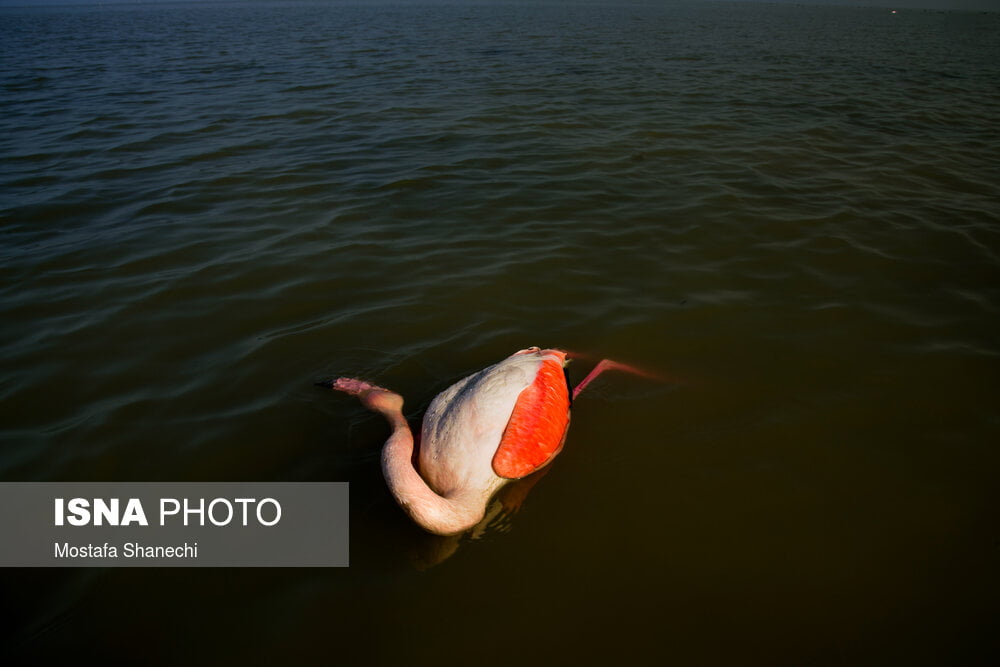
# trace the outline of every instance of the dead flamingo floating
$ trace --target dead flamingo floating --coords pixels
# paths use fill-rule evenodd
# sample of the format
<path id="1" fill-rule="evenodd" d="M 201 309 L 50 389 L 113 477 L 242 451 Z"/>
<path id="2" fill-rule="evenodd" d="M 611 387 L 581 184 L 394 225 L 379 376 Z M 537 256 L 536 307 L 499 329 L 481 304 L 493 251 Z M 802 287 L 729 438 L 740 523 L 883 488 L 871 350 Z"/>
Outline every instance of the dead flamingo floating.
<path id="1" fill-rule="evenodd" d="M 393 430 L 382 451 L 382 468 L 386 481 L 399 505 L 425 530 L 440 535 L 452 535 L 467 531 L 483 519 L 489 499 L 508 482 L 529 475 L 549 463 L 561 451 L 569 424 L 571 401 L 602 371 L 616 369 L 652 377 L 636 368 L 608 360 L 601 361 L 571 393 L 566 376 L 567 352 L 534 347 L 519 351 L 496 364 L 460 380 L 433 399 L 422 422 L 418 470 L 413 465 L 414 437 L 402 412 L 403 398 L 394 392 L 358 379 L 341 378 L 323 385 L 358 397 L 365 407 L 386 417 Z"/>

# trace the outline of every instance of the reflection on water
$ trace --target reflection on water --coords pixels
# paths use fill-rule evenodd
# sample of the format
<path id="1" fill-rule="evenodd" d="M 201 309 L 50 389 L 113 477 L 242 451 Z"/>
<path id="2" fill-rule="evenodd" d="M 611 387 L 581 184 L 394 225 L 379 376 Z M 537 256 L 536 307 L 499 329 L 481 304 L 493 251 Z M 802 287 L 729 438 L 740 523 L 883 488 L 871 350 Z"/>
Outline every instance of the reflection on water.
<path id="1" fill-rule="evenodd" d="M 515 481 L 502 488 L 489 504 L 484 517 L 477 525 L 462 534 L 447 536 L 429 535 L 418 543 L 410 555 L 415 568 L 419 570 L 424 570 L 442 563 L 453 555 L 463 542 L 481 540 L 494 531 L 507 532 L 515 514 L 519 511 L 531 489 L 548 471 L 547 467 L 523 479 Z"/>
<path id="2" fill-rule="evenodd" d="M 72 570 L 4 573 L 4 600 L 13 611 L 0 661 L 72 657 L 170 664 L 345 660 L 353 664 L 509 661 L 511 654 L 560 663 L 658 659 L 686 664 L 990 664 L 997 656 L 997 497 L 1000 286 L 997 14 L 733 3 L 361 4 L 303 2 L 0 9 L 0 314 L 0 475 L 7 480 L 350 481 L 352 566 L 343 570 Z M 566 448 L 514 517 L 502 509 L 475 539 L 431 541 L 396 507 L 378 471 L 384 421 L 311 386 L 318 378 L 367 377 L 407 396 L 407 418 L 417 418 L 441 389 L 519 347 L 543 344 L 633 363 L 678 381 L 667 386 L 604 378 L 577 401 Z"/>

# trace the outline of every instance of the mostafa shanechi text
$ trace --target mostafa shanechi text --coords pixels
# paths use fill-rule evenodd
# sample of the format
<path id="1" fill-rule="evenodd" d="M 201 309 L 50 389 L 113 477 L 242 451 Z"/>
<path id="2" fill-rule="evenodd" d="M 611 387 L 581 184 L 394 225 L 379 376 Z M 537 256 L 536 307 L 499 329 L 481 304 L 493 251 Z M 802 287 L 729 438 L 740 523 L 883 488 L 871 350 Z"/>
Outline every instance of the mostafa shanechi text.
<path id="1" fill-rule="evenodd" d="M 198 543 L 184 543 L 180 545 L 146 545 L 136 542 L 126 542 L 120 546 L 108 543 L 96 544 L 73 545 L 66 542 L 55 542 L 54 547 L 54 557 L 58 559 L 117 559 L 121 558 L 132 559 L 196 559 L 198 555 Z"/>

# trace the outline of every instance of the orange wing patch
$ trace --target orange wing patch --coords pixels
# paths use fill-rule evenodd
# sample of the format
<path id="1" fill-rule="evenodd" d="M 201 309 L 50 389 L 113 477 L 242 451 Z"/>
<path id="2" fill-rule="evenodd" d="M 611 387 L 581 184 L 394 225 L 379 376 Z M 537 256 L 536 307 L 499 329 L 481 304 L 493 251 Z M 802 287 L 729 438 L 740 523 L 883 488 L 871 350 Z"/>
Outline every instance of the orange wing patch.
<path id="1" fill-rule="evenodd" d="M 535 471 L 550 461 L 562 448 L 569 422 L 569 393 L 562 365 L 555 360 L 547 359 L 541 365 L 533 383 L 521 392 L 492 461 L 492 467 L 498 476 L 510 479 L 521 478 Z"/>

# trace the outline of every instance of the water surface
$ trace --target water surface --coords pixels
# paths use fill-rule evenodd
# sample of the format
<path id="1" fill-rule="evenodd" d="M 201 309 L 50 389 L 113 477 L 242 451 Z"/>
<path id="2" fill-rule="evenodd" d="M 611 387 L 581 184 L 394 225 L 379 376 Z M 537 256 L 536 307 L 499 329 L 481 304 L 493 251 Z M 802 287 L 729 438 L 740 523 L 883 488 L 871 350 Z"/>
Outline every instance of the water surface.
<path id="1" fill-rule="evenodd" d="M 216 4 L 0 10 L 0 479 L 11 481 L 350 481 L 352 566 L 344 570 L 44 570 L 4 573 L 4 599 L 16 615 L 3 651 L 20 660 L 90 656 L 174 664 L 302 660 L 356 664 L 665 661 L 683 664 L 984 664 L 997 655 L 1000 332 L 1000 16 L 987 14 L 720 3 L 554 4 Z M 528 345 L 559 346 L 581 356 L 570 370 L 578 381 L 596 359 L 609 355 L 662 374 L 666 383 L 609 375 L 577 401 L 567 447 L 516 515 L 427 568 L 455 546 L 424 538 L 393 504 L 377 469 L 385 425 L 351 401 L 314 388 L 312 382 L 340 374 L 363 376 L 402 392 L 413 418 L 449 383 Z"/>

